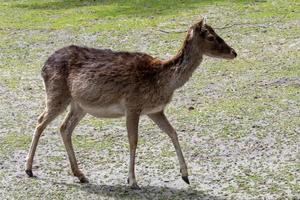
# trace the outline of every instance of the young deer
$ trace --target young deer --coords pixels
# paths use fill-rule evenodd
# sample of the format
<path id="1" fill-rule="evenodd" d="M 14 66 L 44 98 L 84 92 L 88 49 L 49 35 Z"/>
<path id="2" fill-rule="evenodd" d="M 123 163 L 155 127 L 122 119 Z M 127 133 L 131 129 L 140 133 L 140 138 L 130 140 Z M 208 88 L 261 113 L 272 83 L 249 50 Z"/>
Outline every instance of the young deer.
<path id="1" fill-rule="evenodd" d="M 203 55 L 228 59 L 232 59 L 237 56 L 236 52 L 219 37 L 209 25 L 202 20 L 190 28 L 182 47 L 172 59 L 166 61 L 162 61 L 149 55 L 142 53 L 116 52 L 108 50 L 74 46 L 70 46 L 60 49 L 50 56 L 44 65 L 42 71 L 47 97 L 45 111 L 39 116 L 37 126 L 34 133 L 26 164 L 26 173 L 32 178 L 32 165 L 34 156 L 39 139 L 45 127 L 70 105 L 70 110 L 60 128 L 61 136 L 67 152 L 73 174 L 83 183 L 89 181 L 78 167 L 74 152 L 71 138 L 73 130 L 79 122 L 87 113 L 100 118 L 114 118 L 126 116 L 126 124 L 130 147 L 130 157 L 128 182 L 132 189 L 138 189 L 135 174 L 135 157 L 138 138 L 138 127 L 140 115 L 148 115 L 171 139 L 179 160 L 181 174 L 184 181 L 189 184 L 187 167 L 178 140 L 177 134 L 165 116 L 164 109 L 170 101 L 175 90 L 184 85 L 201 62 Z"/>

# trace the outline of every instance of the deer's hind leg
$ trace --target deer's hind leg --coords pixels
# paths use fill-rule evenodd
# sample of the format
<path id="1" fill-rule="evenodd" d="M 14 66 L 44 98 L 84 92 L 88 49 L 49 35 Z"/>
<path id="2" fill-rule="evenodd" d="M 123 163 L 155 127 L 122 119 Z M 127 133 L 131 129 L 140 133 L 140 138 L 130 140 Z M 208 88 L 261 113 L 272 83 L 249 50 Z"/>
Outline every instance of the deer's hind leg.
<path id="1" fill-rule="evenodd" d="M 36 150 L 40 137 L 42 133 L 49 123 L 55 119 L 61 112 L 65 110 L 65 109 L 69 103 L 69 99 L 64 97 L 62 98 L 55 98 L 47 99 L 47 105 L 43 113 L 39 116 L 38 121 L 38 123 L 36 127 L 33 135 L 31 144 L 28 155 L 27 156 L 25 170 L 26 173 L 29 177 L 33 177 L 32 168 L 33 161 Z"/>
<path id="2" fill-rule="evenodd" d="M 25 169 L 26 173 L 31 177 L 33 176 L 32 170 L 32 166 L 34 157 L 39 140 L 42 133 L 48 124 L 55 119 L 58 115 L 64 111 L 71 101 L 71 97 L 68 91 L 68 87 L 65 80 L 63 76 L 58 75 L 55 72 L 55 75 L 48 75 L 43 76 L 44 80 L 47 97 L 46 100 L 46 107 L 43 113 L 39 116 L 37 125 L 34 132 L 29 152 L 27 158 Z"/>
<path id="3" fill-rule="evenodd" d="M 65 146 L 70 163 L 73 174 L 83 183 L 87 183 L 89 181 L 88 180 L 78 167 L 78 164 L 75 155 L 72 143 L 72 133 L 74 129 L 78 124 L 83 117 L 85 116 L 86 112 L 85 112 L 77 105 L 73 103 L 71 103 L 71 108 L 69 112 L 61 126 L 60 130 L 63 142 Z"/>

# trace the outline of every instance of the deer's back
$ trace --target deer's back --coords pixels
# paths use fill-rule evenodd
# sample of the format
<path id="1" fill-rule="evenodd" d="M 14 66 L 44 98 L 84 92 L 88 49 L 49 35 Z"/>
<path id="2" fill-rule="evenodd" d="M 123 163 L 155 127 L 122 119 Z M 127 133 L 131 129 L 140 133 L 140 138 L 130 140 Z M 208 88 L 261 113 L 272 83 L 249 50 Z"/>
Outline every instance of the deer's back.
<path id="1" fill-rule="evenodd" d="M 134 106 L 143 108 L 147 110 L 158 109 L 169 102 L 173 92 L 165 90 L 164 83 L 161 79 L 162 66 L 160 61 L 146 54 L 141 53 L 115 52 L 110 50 L 98 49 L 74 46 L 69 46 L 55 52 L 47 61 L 42 72 L 49 71 L 61 71 L 66 80 L 72 99 L 88 110 L 93 111 L 95 107 L 109 108 L 119 112 L 122 107 Z"/>

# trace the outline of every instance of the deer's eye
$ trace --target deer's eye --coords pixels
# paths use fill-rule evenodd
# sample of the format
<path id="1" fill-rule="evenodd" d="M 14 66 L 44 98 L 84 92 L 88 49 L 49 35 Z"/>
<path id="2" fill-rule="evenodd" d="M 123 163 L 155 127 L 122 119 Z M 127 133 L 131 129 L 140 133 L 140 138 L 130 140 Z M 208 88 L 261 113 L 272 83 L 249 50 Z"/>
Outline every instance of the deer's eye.
<path id="1" fill-rule="evenodd" d="M 208 32 L 206 29 L 203 29 L 200 31 L 200 35 L 204 38 L 207 36 Z"/>
<path id="2" fill-rule="evenodd" d="M 207 39 L 209 41 L 214 41 L 214 36 L 208 36 Z"/>
<path id="3" fill-rule="evenodd" d="M 203 34 L 207 34 L 209 32 L 205 29 L 203 29 L 202 32 Z"/>

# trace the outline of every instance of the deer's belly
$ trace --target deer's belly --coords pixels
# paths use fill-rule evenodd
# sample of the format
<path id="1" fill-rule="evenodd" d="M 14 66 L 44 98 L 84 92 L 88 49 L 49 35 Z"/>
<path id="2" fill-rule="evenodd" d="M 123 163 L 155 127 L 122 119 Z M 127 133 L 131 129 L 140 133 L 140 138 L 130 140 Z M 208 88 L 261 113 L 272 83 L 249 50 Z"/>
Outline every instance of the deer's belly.
<path id="1" fill-rule="evenodd" d="M 141 114 L 147 114 L 156 113 L 162 111 L 164 109 L 165 105 L 160 105 L 158 106 L 149 108 L 145 108 L 143 109 Z"/>
<path id="2" fill-rule="evenodd" d="M 113 104 L 103 107 L 93 107 L 82 105 L 81 106 L 85 112 L 86 112 L 93 116 L 100 118 L 116 118 L 120 117 L 125 116 L 126 112 L 126 109 L 124 105 L 122 104 Z M 141 113 L 141 115 L 145 115 L 158 112 L 163 110 L 165 106 L 166 105 L 160 105 L 154 107 L 144 108 Z"/>
<path id="3" fill-rule="evenodd" d="M 125 115 L 125 107 L 120 104 L 113 104 L 103 107 L 93 107 L 81 105 L 85 112 L 89 113 L 89 114 L 99 118 L 116 118 L 121 117 Z"/>

